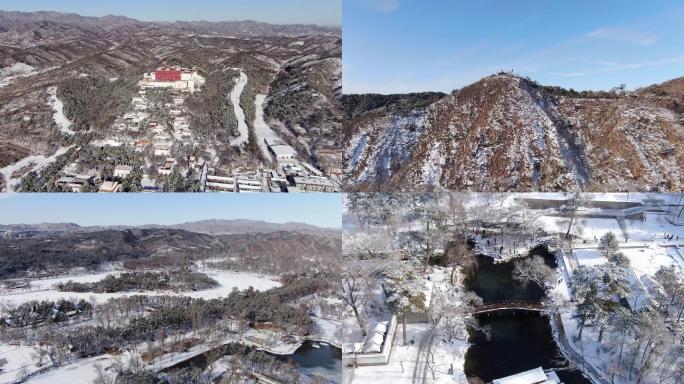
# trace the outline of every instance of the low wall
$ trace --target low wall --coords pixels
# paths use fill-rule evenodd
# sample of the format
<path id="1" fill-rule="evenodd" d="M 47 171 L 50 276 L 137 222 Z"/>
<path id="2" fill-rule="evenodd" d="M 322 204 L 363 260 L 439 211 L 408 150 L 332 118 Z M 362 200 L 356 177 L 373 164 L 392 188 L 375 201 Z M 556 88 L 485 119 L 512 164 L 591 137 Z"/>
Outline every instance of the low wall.
<path id="1" fill-rule="evenodd" d="M 343 354 L 343 366 L 360 366 L 383 365 L 388 364 L 395 335 L 396 335 L 397 325 L 397 319 L 395 315 L 390 320 L 388 329 L 381 352 L 377 353 L 357 353 Z"/>

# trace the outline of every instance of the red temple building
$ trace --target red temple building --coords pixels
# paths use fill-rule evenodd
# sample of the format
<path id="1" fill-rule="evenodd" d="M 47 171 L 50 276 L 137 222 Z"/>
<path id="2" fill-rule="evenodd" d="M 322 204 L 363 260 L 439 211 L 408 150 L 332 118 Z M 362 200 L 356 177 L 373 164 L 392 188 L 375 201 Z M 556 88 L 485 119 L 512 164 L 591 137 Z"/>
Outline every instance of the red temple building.
<path id="1" fill-rule="evenodd" d="M 155 71 L 155 81 L 181 81 L 181 70 L 179 69 L 166 68 L 162 68 Z"/>

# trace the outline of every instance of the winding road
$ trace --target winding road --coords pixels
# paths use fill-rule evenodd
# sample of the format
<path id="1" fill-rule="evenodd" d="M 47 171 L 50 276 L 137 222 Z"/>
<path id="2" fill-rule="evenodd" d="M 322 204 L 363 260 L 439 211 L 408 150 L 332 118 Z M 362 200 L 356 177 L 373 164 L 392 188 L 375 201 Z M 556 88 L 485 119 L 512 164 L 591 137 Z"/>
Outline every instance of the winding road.
<path id="1" fill-rule="evenodd" d="M 248 127 L 245 121 L 245 115 L 243 110 L 240 105 L 240 98 L 248 79 L 247 75 L 241 70 L 240 71 L 240 75 L 236 80 L 236 84 L 231 91 L 230 96 L 230 100 L 233 105 L 235 115 L 237 120 L 239 136 L 230 141 L 230 145 L 235 146 L 239 146 L 248 141 Z M 233 69 L 239 70 L 236 68 Z"/>

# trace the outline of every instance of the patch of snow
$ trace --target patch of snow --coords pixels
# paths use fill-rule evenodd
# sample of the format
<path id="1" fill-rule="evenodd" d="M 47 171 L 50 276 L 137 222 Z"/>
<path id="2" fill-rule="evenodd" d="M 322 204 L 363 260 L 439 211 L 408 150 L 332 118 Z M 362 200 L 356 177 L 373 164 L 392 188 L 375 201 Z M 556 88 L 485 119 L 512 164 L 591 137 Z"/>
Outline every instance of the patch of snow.
<path id="1" fill-rule="evenodd" d="M 44 362 L 43 366 L 39 366 L 36 352 L 36 348 L 27 346 L 20 346 L 0 344 L 0 361 L 6 361 L 4 364 L 0 363 L 0 384 L 6 384 L 19 382 L 23 377 L 34 373 L 42 369 L 50 364 L 48 357 L 44 357 Z"/>
<path id="2" fill-rule="evenodd" d="M 72 122 L 65 116 L 63 108 L 64 108 L 62 101 L 57 97 L 57 87 L 53 86 L 48 88 L 48 103 L 52 108 L 54 112 L 53 114 L 53 118 L 60 130 L 60 131 L 69 135 L 74 134 L 74 131 L 70 129 Z"/>
<path id="3" fill-rule="evenodd" d="M 38 171 L 55 160 L 59 156 L 67 152 L 72 147 L 60 147 L 53 155 L 49 156 L 35 155 L 26 157 L 15 163 L 0 169 L 0 172 L 6 181 L 6 192 L 14 192 L 14 185 L 19 182 L 19 179 L 11 177 L 14 172 L 32 164 L 32 170 Z"/>
<path id="4" fill-rule="evenodd" d="M 269 127 L 264 118 L 264 103 L 267 95 L 259 94 L 255 98 L 255 113 L 254 126 L 256 138 L 264 158 L 269 159 L 271 158 L 268 148 L 264 139 L 279 139 L 279 136 Z"/>
<path id="5" fill-rule="evenodd" d="M 14 306 L 33 300 L 43 300 L 56 301 L 62 298 L 89 300 L 93 297 L 97 303 L 103 303 L 112 298 L 136 295 L 159 295 L 184 296 L 207 299 L 227 297 L 234 288 L 242 290 L 252 287 L 256 290 L 263 291 L 280 286 L 277 278 L 243 272 L 235 272 L 204 269 L 198 271 L 205 273 L 219 283 L 218 287 L 204 290 L 183 292 L 161 291 L 102 293 L 84 292 L 60 292 L 54 287 L 59 283 L 64 283 L 71 280 L 75 282 L 88 283 L 99 281 L 111 274 L 117 275 L 121 272 L 104 272 L 84 275 L 32 280 L 30 291 L 0 293 L 0 304 Z"/>

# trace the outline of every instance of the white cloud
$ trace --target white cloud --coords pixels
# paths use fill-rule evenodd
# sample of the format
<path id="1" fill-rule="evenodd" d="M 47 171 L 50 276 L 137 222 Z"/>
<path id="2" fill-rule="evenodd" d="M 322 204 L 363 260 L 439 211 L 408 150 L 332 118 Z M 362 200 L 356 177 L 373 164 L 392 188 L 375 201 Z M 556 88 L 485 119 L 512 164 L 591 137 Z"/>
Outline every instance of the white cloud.
<path id="1" fill-rule="evenodd" d="M 591 32 L 586 36 L 593 38 L 626 43 L 641 46 L 647 46 L 655 44 L 657 40 L 657 36 L 653 33 L 649 32 L 643 32 L 625 28 L 618 28 L 602 27 Z"/>
<path id="2" fill-rule="evenodd" d="M 548 72 L 549 74 L 562 77 L 578 77 L 595 74 L 606 73 L 624 70 L 635 69 L 673 64 L 684 63 L 684 57 L 678 57 L 667 58 L 658 60 L 624 64 L 618 64 L 599 69 L 580 72 L 566 72 L 562 73 L 556 72 Z"/>

